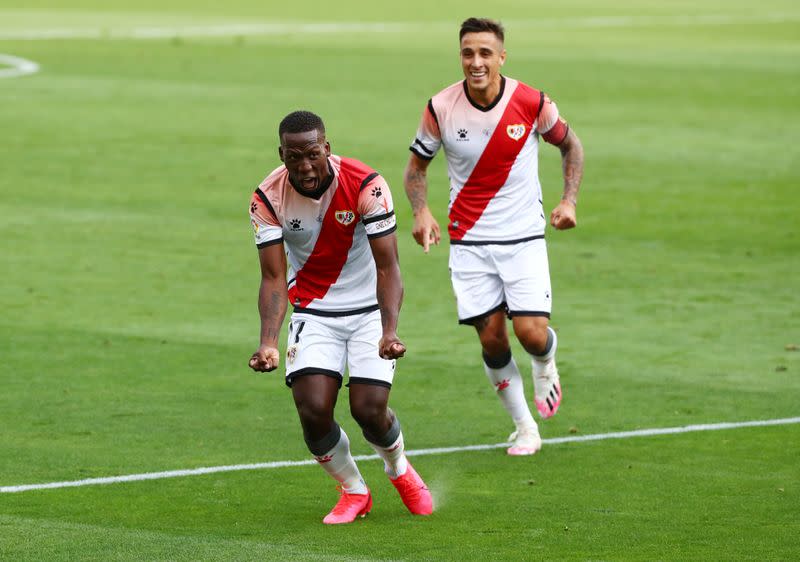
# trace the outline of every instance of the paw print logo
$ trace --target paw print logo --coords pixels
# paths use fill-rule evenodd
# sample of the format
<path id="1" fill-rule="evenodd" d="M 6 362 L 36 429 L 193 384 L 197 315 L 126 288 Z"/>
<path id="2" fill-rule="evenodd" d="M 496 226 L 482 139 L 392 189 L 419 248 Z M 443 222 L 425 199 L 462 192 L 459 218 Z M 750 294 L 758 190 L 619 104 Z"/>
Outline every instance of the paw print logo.
<path id="1" fill-rule="evenodd" d="M 381 186 L 377 186 L 372 189 L 372 195 L 377 198 L 380 198 L 382 195 L 382 190 Z"/>
<path id="2" fill-rule="evenodd" d="M 465 140 L 467 139 L 467 130 L 462 128 L 463 129 L 458 129 L 457 133 L 460 140 Z"/>
<path id="3" fill-rule="evenodd" d="M 257 209 L 257 205 L 256 202 L 251 202 L 250 209 L 251 214 L 255 213 Z"/>
<path id="4" fill-rule="evenodd" d="M 294 218 L 296 219 L 290 219 L 289 222 L 290 227 L 292 231 L 296 231 L 303 230 L 301 227 L 301 221 L 302 220 Z"/>

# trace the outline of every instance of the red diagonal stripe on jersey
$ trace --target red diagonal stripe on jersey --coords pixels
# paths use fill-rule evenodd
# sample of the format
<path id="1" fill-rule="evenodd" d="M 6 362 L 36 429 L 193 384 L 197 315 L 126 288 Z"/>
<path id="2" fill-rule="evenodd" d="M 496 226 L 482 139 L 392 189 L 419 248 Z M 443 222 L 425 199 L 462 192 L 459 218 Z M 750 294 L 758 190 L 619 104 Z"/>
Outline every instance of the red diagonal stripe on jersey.
<path id="1" fill-rule="evenodd" d="M 448 228 L 451 240 L 461 240 L 479 219 L 489 203 L 505 183 L 516 158 L 523 147 L 538 113 L 540 92 L 520 82 L 515 90 L 494 132 L 471 174 L 453 202 L 449 213 L 450 223 Z M 509 134 L 506 127 L 522 123 L 526 126 L 525 135 L 515 141 Z"/>
<path id="2" fill-rule="evenodd" d="M 297 273 L 294 284 L 288 291 L 289 302 L 295 306 L 306 307 L 312 301 L 323 297 L 338 278 L 346 262 L 353 240 L 353 234 L 360 219 L 357 209 L 357 202 L 340 174 L 338 185 L 324 216 L 322 226 L 313 250 L 304 264 Z M 346 225 L 336 220 L 336 211 L 352 211 L 354 215 L 353 220 Z"/>

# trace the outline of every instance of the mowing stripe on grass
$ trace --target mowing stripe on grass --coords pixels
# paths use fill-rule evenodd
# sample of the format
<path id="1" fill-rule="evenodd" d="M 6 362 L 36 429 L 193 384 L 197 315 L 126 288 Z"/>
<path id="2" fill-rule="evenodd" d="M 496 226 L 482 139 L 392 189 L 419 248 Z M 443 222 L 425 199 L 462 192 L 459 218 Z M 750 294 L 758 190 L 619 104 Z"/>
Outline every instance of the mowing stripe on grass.
<path id="1" fill-rule="evenodd" d="M 281 22 L 248 22 L 204 25 L 115 27 L 80 27 L 13 29 L 0 30 L 0 40 L 52 40 L 75 39 L 106 40 L 134 39 L 138 40 L 198 37 L 227 37 L 246 36 L 357 33 L 418 32 L 420 28 L 452 30 L 453 22 L 294 22 Z M 768 13 L 759 15 L 737 16 L 717 14 L 686 16 L 620 16 L 573 18 L 554 18 L 534 20 L 503 20 L 507 25 L 516 27 L 555 28 L 592 28 L 729 25 L 746 24 L 779 24 L 800 21 L 800 13 Z"/>
<path id="2" fill-rule="evenodd" d="M 0 487 L 0 493 L 15 493 L 36 490 L 63 488 L 171 478 L 234 471 L 268 469 L 302 466 L 317 464 L 314 459 L 295 461 L 282 461 L 198 468 L 85 479 L 80 480 Z M 778 419 L 691 425 L 667 428 L 657 428 L 627 431 L 543 439 L 543 444 L 557 444 L 664 435 L 754 427 L 800 424 L 800 417 Z M 419 456 L 445 454 L 460 452 L 488 450 L 507 447 L 509 443 L 490 444 L 422 449 L 406 451 L 408 456 Z M 353 457 L 357 460 L 375 460 L 381 458 L 377 455 L 361 455 Z"/>

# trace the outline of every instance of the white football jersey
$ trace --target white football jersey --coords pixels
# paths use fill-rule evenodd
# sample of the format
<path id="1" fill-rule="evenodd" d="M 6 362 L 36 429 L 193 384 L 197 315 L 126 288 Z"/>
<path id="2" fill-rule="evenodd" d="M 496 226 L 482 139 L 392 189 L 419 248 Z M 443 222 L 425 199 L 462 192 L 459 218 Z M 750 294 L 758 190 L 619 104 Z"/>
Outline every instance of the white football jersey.
<path id="1" fill-rule="evenodd" d="M 376 293 L 376 269 L 368 239 L 392 234 L 397 227 L 388 183 L 375 171 L 357 160 L 332 155 L 328 158 L 332 181 L 310 196 L 299 192 L 290 183 L 287 168 L 282 165 L 271 173 L 257 188 L 251 200 L 250 215 L 258 248 L 282 242 L 287 252 L 289 300 L 297 312 L 334 316 L 362 313 L 378 309 Z"/>
<path id="2" fill-rule="evenodd" d="M 514 79 L 502 77 L 501 90 L 494 102 L 485 108 L 470 99 L 465 80 L 454 84 L 432 97 L 425 108 L 417 134 L 409 149 L 422 159 L 431 160 L 442 146 L 446 156 L 450 181 L 449 222 L 448 230 L 452 244 L 514 243 L 543 237 L 546 223 L 538 174 L 538 147 L 540 133 L 549 143 L 558 144 L 567 136 L 567 125 L 559 119 L 557 106 L 542 92 Z"/>

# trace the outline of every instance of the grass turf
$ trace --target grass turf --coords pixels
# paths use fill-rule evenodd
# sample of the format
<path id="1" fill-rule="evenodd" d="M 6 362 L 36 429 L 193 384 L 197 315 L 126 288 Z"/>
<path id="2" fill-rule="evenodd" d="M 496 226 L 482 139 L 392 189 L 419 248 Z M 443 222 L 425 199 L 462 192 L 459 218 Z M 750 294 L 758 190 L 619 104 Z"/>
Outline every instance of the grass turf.
<path id="1" fill-rule="evenodd" d="M 307 458 L 296 415 L 280 376 L 253 376 L 245 366 L 257 338 L 257 267 L 246 211 L 251 189 L 277 164 L 276 123 L 289 110 L 306 106 L 324 116 L 335 152 L 361 159 L 382 171 L 394 189 L 406 294 L 400 330 L 410 352 L 400 363 L 392 400 L 411 448 L 502 442 L 511 428 L 482 375 L 475 335 L 455 325 L 444 245 L 425 257 L 410 239 L 410 213 L 400 183 L 410 141 L 427 96 L 460 78 L 454 39 L 458 21 L 485 8 L 468 2 L 434 7 L 411 2 L 395 13 L 376 3 L 343 2 L 334 15 L 309 11 L 303 21 L 410 22 L 394 31 L 140 40 L 1 40 L 0 52 L 35 60 L 43 67 L 37 75 L 0 81 L 0 119 L 5 143 L 0 158 L 0 228 L 4 281 L 0 288 L 0 486 L 224 464 Z M 785 347 L 800 342 L 800 307 L 794 284 L 800 273 L 795 132 L 798 122 L 798 17 L 792 2 L 771 1 L 757 5 L 711 2 L 530 5 L 506 1 L 491 10 L 508 24 L 508 74 L 548 91 L 584 142 L 588 161 L 575 232 L 548 234 L 565 401 L 559 416 L 541 425 L 544 436 L 798 415 L 800 354 Z M 499 451 L 419 458 L 415 463 L 439 497 L 439 511 L 427 521 L 409 518 L 373 461 L 361 465 L 379 500 L 366 522 L 346 529 L 326 529 L 318 522 L 335 499 L 329 482 L 315 466 L 0 496 L 0 558 L 19 559 L 789 559 L 798 557 L 798 429 L 794 426 L 547 447 L 533 459 L 508 459 Z M 242 1 L 219 5 L 178 2 L 103 3 L 87 0 L 66 7 L 43 1 L 0 6 L 0 32 L 58 28 L 206 25 L 217 23 L 299 20 L 289 8 Z M 552 207 L 560 193 L 558 152 L 545 146 L 540 160 L 546 207 Z M 431 200 L 442 223 L 447 192 L 443 157 L 431 165 Z M 370 453 L 343 407 L 338 413 L 359 454 Z"/>

